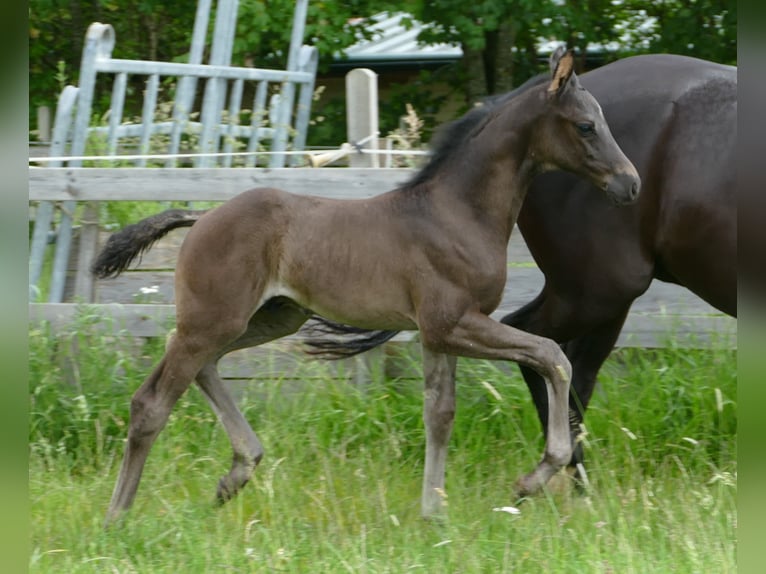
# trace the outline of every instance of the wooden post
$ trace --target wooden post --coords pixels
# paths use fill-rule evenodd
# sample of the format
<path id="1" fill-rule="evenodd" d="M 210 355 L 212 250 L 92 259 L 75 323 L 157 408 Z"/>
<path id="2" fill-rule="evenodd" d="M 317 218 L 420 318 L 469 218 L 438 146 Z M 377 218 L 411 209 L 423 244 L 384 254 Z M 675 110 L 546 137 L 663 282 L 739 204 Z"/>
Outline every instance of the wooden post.
<path id="1" fill-rule="evenodd" d="M 378 108 L 377 75 L 369 69 L 359 68 L 350 71 L 346 76 L 347 128 L 347 140 L 352 144 L 370 138 L 361 145 L 362 149 L 378 150 Z M 350 167 L 379 167 L 378 154 L 362 154 L 352 152 L 349 158 Z"/>
<path id="2" fill-rule="evenodd" d="M 90 271 L 90 267 L 96 255 L 98 244 L 99 225 L 98 221 L 99 213 L 98 202 L 87 202 L 82 218 L 82 226 L 79 240 L 78 263 L 75 278 L 74 296 L 78 299 L 90 303 L 94 302 L 95 296 L 95 280 Z"/>
<path id="3" fill-rule="evenodd" d="M 42 106 L 37 108 L 37 121 L 38 141 L 48 143 L 51 141 L 51 109 L 47 106 Z"/>

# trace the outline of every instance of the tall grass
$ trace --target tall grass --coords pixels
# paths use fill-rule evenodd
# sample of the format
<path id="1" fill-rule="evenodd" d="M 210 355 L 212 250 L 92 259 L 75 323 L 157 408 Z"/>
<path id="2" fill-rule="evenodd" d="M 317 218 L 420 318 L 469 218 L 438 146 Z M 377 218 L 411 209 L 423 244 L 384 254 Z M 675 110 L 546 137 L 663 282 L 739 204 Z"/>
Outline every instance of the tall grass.
<path id="1" fill-rule="evenodd" d="M 215 484 L 230 462 L 228 439 L 200 394 L 193 388 L 182 398 L 151 453 L 134 507 L 119 526 L 105 531 L 101 526 L 118 468 L 127 425 L 129 397 L 161 353 L 162 341 L 139 342 L 100 335 L 87 315 L 67 333 L 55 336 L 43 327 L 30 331 L 30 467 L 32 572 L 616 572 L 734 572 L 736 568 L 736 353 L 728 350 L 621 350 L 607 362 L 587 418 L 587 464 L 591 486 L 584 495 L 554 490 L 520 504 L 520 515 L 492 509 L 515 504 L 510 488 L 517 476 L 533 467 L 543 449 L 541 433 L 524 384 L 516 369 L 479 361 L 460 361 L 458 385 L 458 411 L 448 459 L 447 483 L 449 519 L 444 522 L 424 522 L 418 515 L 423 452 L 422 389 L 417 381 L 384 377 L 381 369 L 373 369 L 370 383 L 358 386 L 333 377 L 321 362 L 306 367 L 313 382 L 299 385 L 287 380 L 254 380 L 238 390 L 243 409 L 265 445 L 266 454 L 253 479 L 238 497 L 219 509 L 213 503 Z"/>

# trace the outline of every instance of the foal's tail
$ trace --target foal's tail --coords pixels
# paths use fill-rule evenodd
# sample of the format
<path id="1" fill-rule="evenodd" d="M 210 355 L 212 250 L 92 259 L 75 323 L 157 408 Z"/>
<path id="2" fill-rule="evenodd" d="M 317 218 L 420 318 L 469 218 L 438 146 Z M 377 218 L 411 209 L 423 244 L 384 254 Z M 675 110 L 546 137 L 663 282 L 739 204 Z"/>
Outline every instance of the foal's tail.
<path id="1" fill-rule="evenodd" d="M 348 358 L 379 346 L 397 335 L 400 331 L 390 330 L 370 330 L 354 327 L 333 321 L 314 314 L 302 329 L 302 333 L 306 336 L 303 342 L 305 353 L 325 359 L 334 360 Z"/>
<path id="2" fill-rule="evenodd" d="M 96 277 L 101 278 L 115 277 L 125 270 L 135 258 L 140 256 L 146 251 L 157 241 L 173 229 L 181 227 L 191 227 L 207 210 L 191 210 L 171 209 L 145 219 L 135 224 L 130 225 L 110 236 L 106 244 L 95 260 L 91 267 L 91 271 Z"/>

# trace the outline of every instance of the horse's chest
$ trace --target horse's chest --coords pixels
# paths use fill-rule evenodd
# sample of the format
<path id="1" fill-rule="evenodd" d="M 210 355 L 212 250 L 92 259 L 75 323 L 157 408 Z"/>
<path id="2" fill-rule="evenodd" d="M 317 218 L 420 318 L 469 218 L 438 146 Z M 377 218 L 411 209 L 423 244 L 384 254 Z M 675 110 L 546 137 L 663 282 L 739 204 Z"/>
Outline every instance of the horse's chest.
<path id="1" fill-rule="evenodd" d="M 506 279 L 506 270 L 504 265 L 492 273 L 480 274 L 471 281 L 469 289 L 479 304 L 481 311 L 486 314 L 493 312 L 501 302 L 505 287 Z"/>
<path id="2" fill-rule="evenodd" d="M 506 257 L 504 252 L 500 254 L 488 253 L 476 254 L 464 260 L 465 264 L 455 277 L 459 277 L 460 281 L 471 296 L 476 302 L 483 313 L 491 313 L 499 305 L 504 292 L 507 275 Z"/>

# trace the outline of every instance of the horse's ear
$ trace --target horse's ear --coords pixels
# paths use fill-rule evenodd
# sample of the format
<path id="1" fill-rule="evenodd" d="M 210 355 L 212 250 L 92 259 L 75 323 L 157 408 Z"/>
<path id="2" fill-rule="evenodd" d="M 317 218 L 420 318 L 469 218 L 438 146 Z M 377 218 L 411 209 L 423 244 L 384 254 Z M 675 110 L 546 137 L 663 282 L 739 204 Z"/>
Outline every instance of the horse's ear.
<path id="1" fill-rule="evenodd" d="M 566 49 L 565 44 L 559 44 L 556 48 L 551 54 L 549 61 L 549 65 L 551 74 L 554 74 L 558 65 L 560 58 L 566 53 Z"/>
<path id="2" fill-rule="evenodd" d="M 563 46 L 559 46 L 551 56 L 550 63 L 552 74 L 552 79 L 547 91 L 550 94 L 561 93 L 564 89 L 573 75 L 574 67 L 574 59 L 572 50 L 566 51 Z"/>

